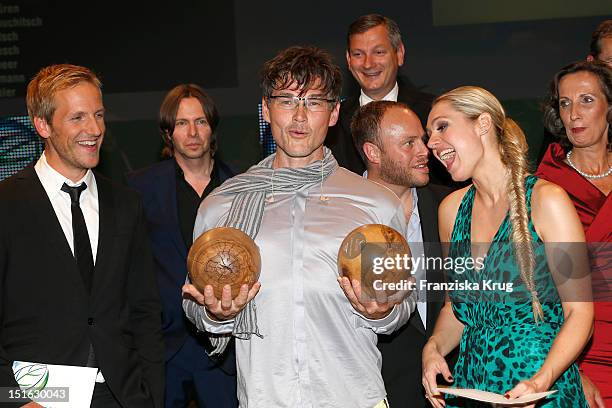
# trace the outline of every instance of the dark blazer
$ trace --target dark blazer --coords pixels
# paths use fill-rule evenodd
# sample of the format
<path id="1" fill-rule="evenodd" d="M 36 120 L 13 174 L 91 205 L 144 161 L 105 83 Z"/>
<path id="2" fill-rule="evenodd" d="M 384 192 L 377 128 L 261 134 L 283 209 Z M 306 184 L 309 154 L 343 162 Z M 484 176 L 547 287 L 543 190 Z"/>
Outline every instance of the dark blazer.
<path id="1" fill-rule="evenodd" d="M 433 293 L 428 293 L 427 304 L 427 331 L 424 327 L 420 316 L 417 311 L 411 316 L 407 324 L 395 332 L 389 335 L 379 335 L 378 347 L 382 354 L 382 373 L 390 405 L 395 408 L 416 407 L 424 407 L 428 406 L 424 396 L 421 378 L 421 351 L 432 332 L 437 318 L 444 303 L 439 293 L 437 299 Z M 447 187 L 431 184 L 421 188 L 417 188 L 418 208 L 425 253 L 425 257 L 442 257 L 442 252 L 439 244 L 438 221 L 437 211 L 441 201 L 450 191 Z M 428 269 L 425 274 L 428 282 L 443 282 L 443 272 L 439 270 Z"/>
<path id="2" fill-rule="evenodd" d="M 11 368 L 12 362 L 17 360 L 66 365 L 86 365 L 90 341 L 93 346 L 99 366 L 110 389 L 123 407 L 163 407 L 163 343 L 161 331 L 161 307 L 141 204 L 136 193 L 95 173 L 99 203 L 99 240 L 91 294 L 87 294 L 74 258 L 53 208 L 33 167 L 29 166 L 0 184 L 0 387 L 17 387 Z"/>
<path id="3" fill-rule="evenodd" d="M 355 112 L 360 108 L 359 101 L 359 94 L 348 98 L 341 103 L 339 118 L 337 124 L 329 129 L 325 143 L 331 150 L 339 165 L 360 175 L 365 171 L 366 167 L 354 143 L 350 125 Z M 418 89 L 407 79 L 398 76 L 398 101 L 404 103 L 417 114 L 424 128 L 425 128 L 428 116 L 434 96 Z M 436 159 L 430 156 L 429 163 L 431 182 L 444 185 L 452 185 L 453 183 L 448 173 Z"/>
<path id="4" fill-rule="evenodd" d="M 163 308 L 163 333 L 166 346 L 165 351 L 166 362 L 180 349 L 188 336 L 192 336 L 200 342 L 206 340 L 201 336 L 196 335 L 197 330 L 186 318 L 183 311 L 181 287 L 184 285 L 187 274 L 186 262 L 188 250 L 181 233 L 178 215 L 176 173 L 176 163 L 174 159 L 169 159 L 152 165 L 147 168 L 131 173 L 128 177 L 128 185 L 140 192 L 146 216 L 157 276 Z M 215 160 L 215 170 L 221 183 L 234 175 L 233 171 L 221 161 Z M 230 373 L 235 373 L 235 362 L 230 361 L 224 362 L 224 369 Z"/>

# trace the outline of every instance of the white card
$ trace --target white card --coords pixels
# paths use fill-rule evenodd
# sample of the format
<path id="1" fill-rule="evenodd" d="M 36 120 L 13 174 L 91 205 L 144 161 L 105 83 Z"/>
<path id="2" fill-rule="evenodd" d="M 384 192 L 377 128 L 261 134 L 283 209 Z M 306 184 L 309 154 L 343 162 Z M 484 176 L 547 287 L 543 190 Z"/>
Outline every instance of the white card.
<path id="1" fill-rule="evenodd" d="M 12 368 L 21 390 L 20 396 L 28 396 L 34 401 L 47 408 L 90 407 L 92 396 L 98 369 L 94 368 L 77 366 L 57 365 L 18 361 L 14 361 Z M 65 402 L 56 402 L 61 400 Z"/>
<path id="2" fill-rule="evenodd" d="M 516 399 L 507 399 L 502 395 L 485 391 L 473 389 L 467 389 L 444 387 L 437 387 L 437 392 L 443 393 L 474 400 L 499 405 L 513 405 L 521 403 L 531 403 L 546 397 L 555 393 L 556 390 L 525 395 Z"/>

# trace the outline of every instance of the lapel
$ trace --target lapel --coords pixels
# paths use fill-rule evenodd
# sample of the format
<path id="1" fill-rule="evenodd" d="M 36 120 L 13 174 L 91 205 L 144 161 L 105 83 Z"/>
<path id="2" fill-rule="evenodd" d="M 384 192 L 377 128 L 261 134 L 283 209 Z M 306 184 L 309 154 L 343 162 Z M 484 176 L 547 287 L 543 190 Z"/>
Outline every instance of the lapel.
<path id="1" fill-rule="evenodd" d="M 112 255 L 113 242 L 113 238 L 115 234 L 116 224 L 117 218 L 116 218 L 114 194 L 110 183 L 96 172 L 94 172 L 98 193 L 99 219 L 99 226 L 98 243 L 92 288 L 92 292 L 99 286 L 95 283 L 100 279 L 107 269 L 107 265 Z"/>
<path id="2" fill-rule="evenodd" d="M 418 201 L 417 205 L 418 209 L 421 227 L 421 232 L 423 240 L 424 252 L 425 257 L 431 256 L 430 245 L 427 244 L 431 242 L 432 236 L 432 220 L 434 220 L 431 215 L 433 203 L 429 194 L 429 191 L 424 191 L 425 187 L 416 189 L 417 193 Z M 428 330 L 426 330 L 420 315 L 417 310 L 410 319 L 410 323 L 423 335 L 427 335 Z M 429 328 L 432 323 L 430 302 L 428 299 L 427 304 L 427 327 Z M 426 270 L 426 279 L 429 281 L 432 274 L 429 270 Z"/>
<path id="3" fill-rule="evenodd" d="M 442 256 L 439 243 L 438 220 L 437 212 L 438 204 L 434 198 L 430 188 L 426 187 L 417 188 L 418 204 L 418 208 L 421 221 L 421 227 L 424 245 L 425 258 Z M 439 311 L 443 302 L 428 298 L 427 305 L 427 334 L 431 335 Z M 428 282 L 441 282 L 443 279 L 441 272 L 433 269 L 426 269 L 426 278 Z"/>
<path id="4" fill-rule="evenodd" d="M 341 124 L 344 130 L 350 135 L 350 124 L 354 113 L 359 107 L 359 93 L 358 95 L 346 99 L 343 103 L 341 107 L 342 112 L 340 116 Z"/>
<path id="5" fill-rule="evenodd" d="M 182 236 L 178 214 L 178 205 L 175 160 L 171 159 L 166 161 L 164 166 L 162 166 L 160 174 L 158 187 L 155 192 L 156 198 L 159 203 L 159 215 L 164 225 L 168 226 L 171 238 L 174 244 L 180 253 L 182 257 L 187 258 L 187 248 Z"/>
<path id="6" fill-rule="evenodd" d="M 421 227 L 423 239 L 425 243 L 439 242 L 437 212 L 438 205 L 434 200 L 431 192 L 427 186 L 423 187 L 417 188 L 418 208 L 421 221 Z M 425 247 L 427 257 L 428 255 L 428 249 L 431 251 L 432 248 L 426 248 Z M 431 254 L 435 256 L 438 254 Z"/>
<path id="7" fill-rule="evenodd" d="M 414 106 L 417 101 L 415 99 L 415 89 L 413 85 L 406 79 L 404 79 L 400 76 L 397 77 L 398 89 L 398 101 L 404 103 L 414 110 Z"/>
<path id="8" fill-rule="evenodd" d="M 417 309 L 411 316 L 409 321 L 419 332 L 425 336 L 426 335 L 426 331 L 422 321 L 422 319 Z M 429 325 L 429 318 L 427 318 L 427 321 Z"/>
<path id="9" fill-rule="evenodd" d="M 22 190 L 26 197 L 26 204 L 29 208 L 29 212 L 36 221 L 35 224 L 40 231 L 35 234 L 41 240 L 42 248 L 50 248 L 49 252 L 54 260 L 51 269 L 55 269 L 54 273 L 62 274 L 67 274 L 66 277 L 72 281 L 71 287 L 80 287 L 84 293 L 85 289 L 73 255 L 68 242 L 47 194 L 42 185 L 32 165 L 28 166 L 17 177 L 23 185 Z"/>

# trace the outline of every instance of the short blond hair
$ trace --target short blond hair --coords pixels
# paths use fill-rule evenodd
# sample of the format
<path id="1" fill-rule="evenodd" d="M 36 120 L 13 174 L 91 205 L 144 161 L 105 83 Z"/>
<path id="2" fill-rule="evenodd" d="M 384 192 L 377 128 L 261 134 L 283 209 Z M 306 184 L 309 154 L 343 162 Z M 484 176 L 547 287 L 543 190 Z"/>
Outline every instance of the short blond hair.
<path id="1" fill-rule="evenodd" d="M 57 92 L 73 87 L 83 82 L 88 82 L 95 86 L 100 90 L 102 86 L 101 82 L 93 71 L 85 67 L 69 64 L 57 64 L 42 68 L 34 77 L 28 85 L 26 99 L 28 113 L 32 123 L 35 117 L 44 119 L 47 123 L 51 123 L 56 108 L 54 97 Z"/>

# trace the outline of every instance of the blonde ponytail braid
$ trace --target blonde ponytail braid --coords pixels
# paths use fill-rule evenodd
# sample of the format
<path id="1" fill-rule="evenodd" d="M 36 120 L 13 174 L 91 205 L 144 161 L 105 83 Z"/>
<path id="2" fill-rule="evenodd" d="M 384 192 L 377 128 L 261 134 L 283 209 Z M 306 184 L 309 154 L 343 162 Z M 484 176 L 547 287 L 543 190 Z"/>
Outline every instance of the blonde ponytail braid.
<path id="1" fill-rule="evenodd" d="M 521 277 L 531 295 L 533 314 L 536 323 L 543 320 L 543 310 L 539 300 L 534 276 L 535 262 L 535 256 L 533 251 L 531 234 L 529 230 L 529 220 L 526 200 L 525 179 L 528 174 L 527 149 L 528 148 L 525 135 L 515 121 L 509 118 L 505 118 L 503 128 L 499 134 L 499 145 L 502 161 L 510 171 L 510 178 L 507 186 L 510 208 L 511 238 L 515 251 Z"/>
<path id="2" fill-rule="evenodd" d="M 532 301 L 533 316 L 536 323 L 543 320 L 543 310 L 539 300 L 534 276 L 535 264 L 535 257 L 532 245 L 526 199 L 525 180 L 528 174 L 527 149 L 528 147 L 524 133 L 514 121 L 506 117 L 503 107 L 494 95 L 482 88 L 473 86 L 463 86 L 450 91 L 437 98 L 433 104 L 448 100 L 456 110 L 462 113 L 472 120 L 476 120 L 483 113 L 490 113 L 494 125 L 502 162 L 510 174 L 507 187 L 510 205 L 511 234 L 510 239 L 514 247 L 516 259 L 519 267 L 521 279 L 529 291 Z"/>

